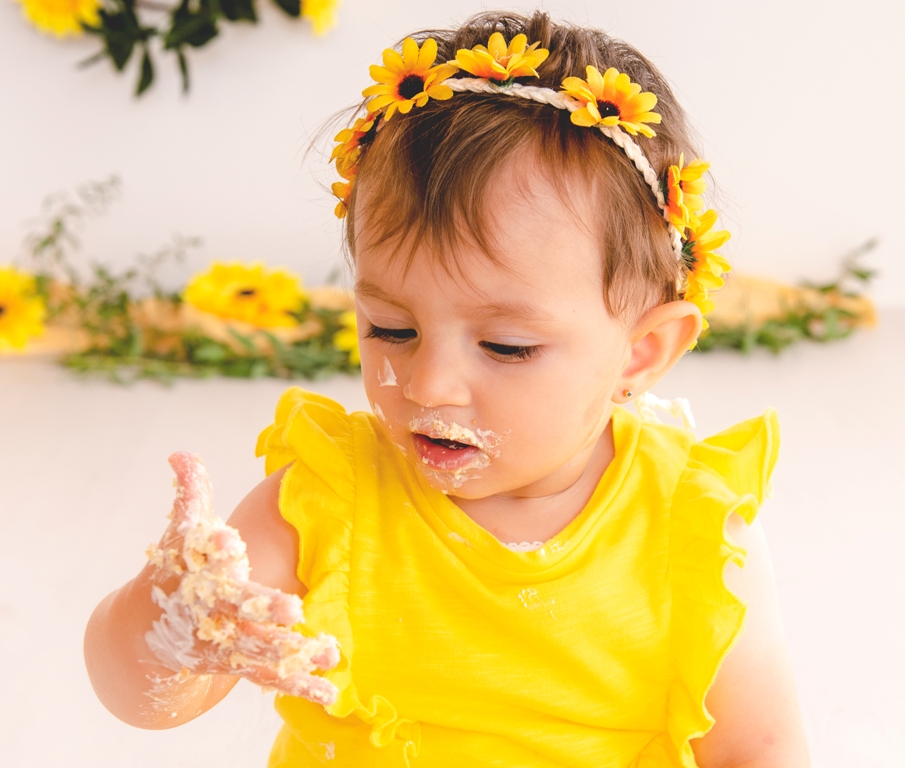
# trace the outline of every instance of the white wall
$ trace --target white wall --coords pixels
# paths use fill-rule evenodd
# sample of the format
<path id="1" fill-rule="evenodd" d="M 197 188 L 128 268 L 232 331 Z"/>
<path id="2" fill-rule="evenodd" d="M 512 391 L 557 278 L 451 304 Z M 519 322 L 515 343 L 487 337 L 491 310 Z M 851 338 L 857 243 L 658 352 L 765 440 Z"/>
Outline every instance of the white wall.
<path id="1" fill-rule="evenodd" d="M 206 244 L 187 268 L 201 267 L 212 259 L 262 259 L 302 271 L 310 285 L 322 281 L 336 263 L 340 235 L 330 195 L 321 188 L 334 178 L 322 156 L 301 157 L 309 138 L 330 114 L 352 102 L 368 81 L 367 69 L 384 47 L 412 30 L 451 23 L 482 7 L 476 0 L 345 0 L 338 26 L 326 38 L 314 39 L 305 25 L 287 20 L 262 0 L 262 22 L 256 27 L 234 27 L 192 57 L 193 89 L 187 99 L 180 95 L 175 67 L 162 60 L 157 85 L 141 100 L 132 99 L 135 70 L 117 78 L 106 63 L 80 72 L 73 65 L 97 49 L 92 38 L 62 42 L 38 34 L 20 18 L 17 3 L 0 3 L 0 264 L 19 254 L 22 237 L 46 193 L 116 173 L 124 179 L 125 199 L 85 231 L 86 251 L 98 258 L 124 265 L 136 251 L 150 251 L 176 233 L 201 236 Z M 599 26 L 634 43 L 667 73 L 701 131 L 713 170 L 729 203 L 725 223 L 735 233 L 728 252 L 739 268 L 789 279 L 830 277 L 843 253 L 871 237 L 882 240 L 871 261 L 883 272 L 873 294 L 882 306 L 905 305 L 905 236 L 900 220 L 905 200 L 905 151 L 897 135 L 905 115 L 900 94 L 905 58 L 899 37 L 905 17 L 900 4 L 889 1 L 702 0 L 694 3 L 659 0 L 613 3 L 569 1 L 545 4 L 554 16 Z M 516 1 L 508 6 L 526 9 L 536 4 Z"/>

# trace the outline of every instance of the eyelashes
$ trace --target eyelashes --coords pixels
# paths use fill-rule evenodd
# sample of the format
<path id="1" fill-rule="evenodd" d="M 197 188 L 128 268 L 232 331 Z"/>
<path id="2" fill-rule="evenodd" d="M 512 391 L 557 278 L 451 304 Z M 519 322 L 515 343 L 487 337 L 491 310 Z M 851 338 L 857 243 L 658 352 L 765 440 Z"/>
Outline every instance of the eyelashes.
<path id="1" fill-rule="evenodd" d="M 478 344 L 490 357 L 501 362 L 521 362 L 537 357 L 542 351 L 542 346 L 514 345 L 508 345 L 486 341 L 482 341 Z M 365 338 L 379 339 L 392 344 L 401 344 L 417 337 L 417 332 L 413 329 L 407 328 L 395 329 L 379 327 L 369 323 L 365 334 Z"/>
<path id="2" fill-rule="evenodd" d="M 507 362 L 527 360 L 536 357 L 541 351 L 541 346 L 535 346 L 507 345 L 483 341 L 478 344 L 483 348 L 495 359 L 502 359 Z"/>
<path id="3" fill-rule="evenodd" d="M 365 335 L 366 338 L 374 338 L 393 343 L 402 343 L 417 336 L 415 329 L 392 329 L 384 328 L 369 324 L 368 329 Z"/>

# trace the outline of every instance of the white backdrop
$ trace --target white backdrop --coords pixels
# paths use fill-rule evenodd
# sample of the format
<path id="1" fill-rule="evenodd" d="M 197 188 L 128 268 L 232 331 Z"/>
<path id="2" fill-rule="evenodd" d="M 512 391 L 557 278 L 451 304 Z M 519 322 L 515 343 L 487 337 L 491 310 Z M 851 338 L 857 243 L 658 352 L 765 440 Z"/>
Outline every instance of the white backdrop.
<path id="1" fill-rule="evenodd" d="M 309 140 L 329 115 L 355 101 L 382 49 L 412 30 L 455 22 L 484 6 L 475 0 L 345 0 L 337 27 L 325 38 L 315 39 L 306 25 L 286 19 L 262 0 L 259 26 L 234 26 L 191 58 L 192 92 L 183 98 L 174 64 L 159 56 L 158 81 L 145 98 L 134 100 L 135 61 L 125 76 L 115 76 L 106 62 L 82 72 L 74 64 L 97 50 L 94 39 L 60 41 L 37 33 L 20 18 L 17 3 L 0 4 L 0 264 L 16 258 L 29 223 L 47 193 L 117 173 L 124 180 L 124 199 L 84 231 L 85 254 L 116 264 L 126 264 L 138 251 L 152 251 L 176 232 L 204 239 L 186 269 L 200 268 L 212 259 L 261 259 L 301 271 L 309 284 L 321 283 L 338 262 L 339 226 L 332 216 L 333 200 L 325 188 L 334 177 L 322 154 L 302 158 Z M 831 277 L 845 252 L 874 236 L 882 242 L 870 261 L 882 271 L 873 293 L 881 306 L 905 306 L 905 236 L 899 221 L 905 200 L 905 149 L 897 134 L 905 116 L 901 95 L 905 48 L 898 39 L 905 14 L 894 0 L 864 0 L 860 2 L 775 0 L 615 3 L 569 1 L 544 4 L 555 17 L 602 27 L 636 45 L 667 74 L 704 137 L 706 153 L 728 204 L 724 222 L 735 233 L 727 252 L 741 269 L 788 279 Z M 517 2 L 506 5 L 527 10 L 537 3 Z"/>

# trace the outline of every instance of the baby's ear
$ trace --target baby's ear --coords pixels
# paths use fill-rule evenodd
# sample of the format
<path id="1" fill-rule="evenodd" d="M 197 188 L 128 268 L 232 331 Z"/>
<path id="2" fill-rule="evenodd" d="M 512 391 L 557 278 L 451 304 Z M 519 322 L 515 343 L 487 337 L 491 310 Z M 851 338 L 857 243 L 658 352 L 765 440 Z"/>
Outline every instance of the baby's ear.
<path id="1" fill-rule="evenodd" d="M 701 331 L 702 317 L 699 308 L 689 301 L 678 300 L 650 308 L 636 323 L 630 335 L 630 355 L 612 398 L 614 402 L 624 403 L 634 396 L 647 391 L 691 348 Z M 626 392 L 633 393 L 629 397 Z"/>

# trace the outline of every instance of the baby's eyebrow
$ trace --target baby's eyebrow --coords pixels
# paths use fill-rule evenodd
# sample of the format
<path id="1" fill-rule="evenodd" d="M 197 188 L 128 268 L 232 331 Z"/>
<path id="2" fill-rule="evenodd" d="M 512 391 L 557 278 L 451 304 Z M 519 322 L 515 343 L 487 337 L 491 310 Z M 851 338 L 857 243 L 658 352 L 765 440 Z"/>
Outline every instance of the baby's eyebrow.
<path id="1" fill-rule="evenodd" d="M 510 319 L 535 323 L 550 323 L 555 321 L 555 317 L 526 302 L 520 301 L 503 301 L 468 309 L 468 313 L 481 319 Z"/>
<path id="2" fill-rule="evenodd" d="M 375 284 L 364 280 L 358 280 L 354 287 L 354 291 L 357 295 L 375 299 L 394 305 L 408 311 L 408 307 L 399 301 L 393 296 Z"/>
<path id="3" fill-rule="evenodd" d="M 555 322 L 556 318 L 552 315 L 527 302 L 516 300 L 494 302 L 476 307 L 468 306 L 462 308 L 463 314 L 482 320 L 507 319 L 538 324 L 543 324 Z M 375 284 L 365 280 L 361 280 L 356 283 L 354 290 L 357 295 L 375 299 L 401 308 L 409 312 L 409 307 Z"/>

